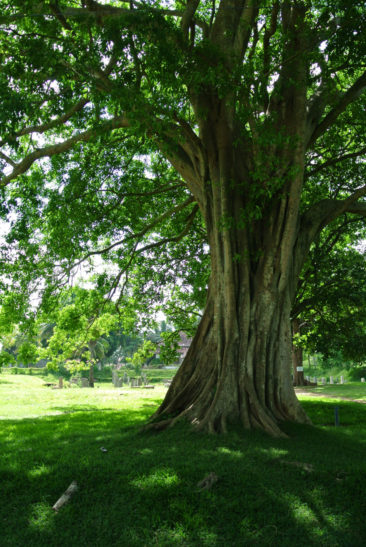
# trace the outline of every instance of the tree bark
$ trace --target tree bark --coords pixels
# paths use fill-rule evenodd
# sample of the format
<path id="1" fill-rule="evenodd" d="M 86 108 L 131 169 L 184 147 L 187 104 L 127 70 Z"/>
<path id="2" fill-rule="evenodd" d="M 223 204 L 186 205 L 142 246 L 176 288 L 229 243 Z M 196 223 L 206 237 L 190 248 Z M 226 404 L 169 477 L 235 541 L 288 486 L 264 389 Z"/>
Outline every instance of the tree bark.
<path id="1" fill-rule="evenodd" d="M 240 421 L 246 429 L 259 428 L 275 436 L 285 436 L 278 425 L 282 420 L 311 423 L 297 400 L 292 384 L 292 337 L 290 319 L 291 306 L 296 283 L 295 272 L 300 268 L 294 267 L 293 260 L 298 225 L 296 197 L 289 190 L 287 198 L 272 200 L 255 220 L 243 221 L 245 192 L 239 182 L 233 183 L 232 162 L 226 161 L 215 174 L 215 161 L 210 164 L 212 183 L 206 193 L 206 201 L 203 209 L 211 252 L 211 276 L 206 307 L 201 321 L 190 348 L 167 393 L 164 401 L 151 420 L 149 428 L 162 429 L 185 417 L 198 428 L 213 432 L 226 432 L 228 422 Z M 292 187 L 296 186 L 296 181 L 291 181 Z"/>
<path id="2" fill-rule="evenodd" d="M 161 406 L 153 417 L 152 426 L 157 429 L 172 425 L 180 418 L 186 417 L 199 429 L 204 429 L 210 432 L 225 432 L 229 421 L 240 421 L 246 429 L 260 428 L 275 436 L 283 436 L 279 426 L 280 421 L 309 422 L 294 393 L 291 375 L 291 356 L 290 301 L 286 295 L 275 294 L 269 290 L 258 290 L 247 294 L 238 287 L 238 291 L 243 293 L 237 307 L 232 310 L 228 299 L 229 286 L 221 292 L 211 284 L 205 312 L 187 355 L 177 373 Z"/>

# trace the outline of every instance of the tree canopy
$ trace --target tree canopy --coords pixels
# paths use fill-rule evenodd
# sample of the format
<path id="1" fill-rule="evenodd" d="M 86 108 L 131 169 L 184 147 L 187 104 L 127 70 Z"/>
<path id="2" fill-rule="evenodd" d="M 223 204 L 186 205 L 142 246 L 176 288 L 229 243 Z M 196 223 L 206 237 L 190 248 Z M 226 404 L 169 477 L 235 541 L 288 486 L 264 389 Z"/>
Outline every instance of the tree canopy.
<path id="1" fill-rule="evenodd" d="M 55 286 L 67 283 L 83 264 L 95 272 L 95 286 L 121 309 L 130 305 L 146 309 L 147 298 L 162 301 L 162 286 L 168 284 L 179 302 L 189 292 L 204 305 L 203 316 L 185 360 L 151 426 L 160 428 L 184 417 L 208 431 L 225 431 L 227 421 L 240 419 L 245 428 L 258 427 L 279 436 L 281 420 L 308 421 L 291 388 L 290 312 L 296 295 L 297 282 L 313 241 L 325 227 L 345 213 L 363 218 L 366 212 L 365 160 L 365 8 L 363 2 L 308 0 L 257 1 L 245 0 L 162 2 L 71 0 L 44 2 L 0 0 L 1 80 L 1 214 L 11 225 L 2 249 L 4 291 L 12 287 L 12 298 L 19 310 L 25 292 L 43 294 L 44 305 L 51 301 Z"/>

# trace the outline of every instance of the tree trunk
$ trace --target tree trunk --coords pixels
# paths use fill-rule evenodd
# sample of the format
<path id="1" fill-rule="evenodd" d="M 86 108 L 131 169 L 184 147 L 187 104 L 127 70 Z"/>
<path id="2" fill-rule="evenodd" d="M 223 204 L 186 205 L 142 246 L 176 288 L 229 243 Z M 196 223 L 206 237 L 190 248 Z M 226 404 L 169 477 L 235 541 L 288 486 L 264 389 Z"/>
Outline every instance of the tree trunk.
<path id="1" fill-rule="evenodd" d="M 88 347 L 90 354 L 91 358 L 91 362 L 89 370 L 89 387 L 95 388 L 94 387 L 94 362 L 96 354 L 95 350 L 96 346 L 96 341 L 89 341 L 88 343 Z"/>
<path id="2" fill-rule="evenodd" d="M 310 423 L 297 398 L 292 385 L 291 334 L 290 314 L 298 277 L 309 243 L 300 233 L 300 199 L 303 183 L 307 137 L 306 120 L 306 58 L 301 56 L 287 65 L 288 77 L 283 77 L 283 97 L 278 99 L 282 106 L 270 124 L 261 129 L 253 118 L 248 121 L 251 135 L 236 118 L 234 112 L 235 97 L 229 94 L 222 100 L 212 91 L 192 93 L 192 104 L 199 120 L 199 147 L 196 136 L 191 134 L 184 150 L 190 159 L 190 163 L 177 156 L 172 163 L 181 173 L 196 198 L 206 225 L 211 261 L 211 277 L 206 307 L 199 327 L 187 354 L 150 426 L 157 429 L 168 427 L 184 416 L 198 428 L 213 432 L 226 432 L 228 421 L 240 421 L 246 429 L 259 428 L 275 436 L 284 436 L 278 424 L 285 420 Z M 297 83 L 292 87 L 287 84 L 290 79 Z"/>
<path id="3" fill-rule="evenodd" d="M 152 418 L 150 428 L 161 429 L 174 424 L 179 419 L 185 417 L 198 428 L 213 432 L 226 432 L 228 421 L 240 421 L 246 429 L 259 428 L 275 436 L 283 436 L 279 426 L 280 421 L 310 422 L 296 397 L 292 384 L 291 370 L 292 364 L 291 354 L 292 340 L 290 319 L 291 303 L 294 291 L 293 247 L 295 238 L 286 237 L 286 232 L 291 216 L 291 208 L 287 200 L 278 201 L 272 211 L 268 210 L 263 217 L 252 223 L 250 227 L 241 226 L 240 197 L 232 194 L 226 198 L 227 214 L 234 220 L 227 229 L 221 225 L 214 205 L 207 205 L 206 220 L 211 252 L 211 277 L 206 307 L 198 329 L 187 354 L 171 385 L 163 403 Z M 215 191 L 229 191 L 220 185 Z"/>
<path id="4" fill-rule="evenodd" d="M 303 351 L 301 347 L 297 347 L 294 343 L 292 346 L 293 378 L 293 386 L 302 386 L 307 385 L 307 381 L 305 379 L 303 369 Z M 292 320 L 292 330 L 293 338 L 296 334 L 300 334 L 300 320 L 296 318 Z"/>
<path id="5" fill-rule="evenodd" d="M 92 363 L 89 370 L 89 387 L 95 388 L 94 387 L 94 366 Z"/>
<path id="6" fill-rule="evenodd" d="M 246 306 L 241 305 L 233 318 L 225 307 L 225 303 L 211 288 L 208 302 L 202 320 L 186 357 L 177 373 L 161 406 L 153 418 L 155 428 L 159 429 L 174 424 L 177 419 L 185 416 L 200 429 L 205 429 L 211 432 L 226 431 L 228 421 L 241 421 L 245 428 L 260 428 L 276 436 L 282 436 L 278 423 L 285 420 L 304 422 L 309 422 L 294 393 L 291 376 L 291 336 L 289 318 L 289 302 L 277 301 L 269 294 L 263 293 L 254 296 L 253 303 Z"/>

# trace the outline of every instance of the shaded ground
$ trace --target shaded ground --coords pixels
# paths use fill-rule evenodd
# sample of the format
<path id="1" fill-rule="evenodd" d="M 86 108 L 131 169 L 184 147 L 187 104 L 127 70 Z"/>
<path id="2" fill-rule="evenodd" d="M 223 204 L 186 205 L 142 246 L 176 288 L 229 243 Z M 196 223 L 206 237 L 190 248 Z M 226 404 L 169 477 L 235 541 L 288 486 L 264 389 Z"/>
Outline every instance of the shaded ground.
<path id="1" fill-rule="evenodd" d="M 185 423 L 161 434 L 140 433 L 140 428 L 159 403 L 162 393 L 157 397 L 157 391 L 119 394 L 123 390 L 78 390 L 83 400 L 78 400 L 73 390 L 56 395 L 18 382 L 16 388 L 23 405 L 34 396 L 36 412 L 63 411 L 62 415 L 21 418 L 22 408 L 16 408 L 17 420 L 9 416 L 11 400 L 7 405 L 8 419 L 0 421 L 0 545 L 6 547 L 22 546 L 33 547 L 119 547 L 182 546 L 186 547 L 299 546 L 363 546 L 366 533 L 365 511 L 366 406 L 340 400 L 341 428 L 332 426 L 334 403 L 320 398 L 308 399 L 302 403 L 316 427 L 285 424 L 289 439 L 274 439 L 259 432 L 245 432 L 234 425 L 227 435 L 217 436 L 193 433 Z M 57 514 L 52 511 L 52 506 L 73 480 L 78 482 L 79 490 Z M 219 479 L 210 490 L 201 491 L 196 484 L 213 471 Z M 11 388 L 0 376 L 0 415 L 5 391 Z"/>

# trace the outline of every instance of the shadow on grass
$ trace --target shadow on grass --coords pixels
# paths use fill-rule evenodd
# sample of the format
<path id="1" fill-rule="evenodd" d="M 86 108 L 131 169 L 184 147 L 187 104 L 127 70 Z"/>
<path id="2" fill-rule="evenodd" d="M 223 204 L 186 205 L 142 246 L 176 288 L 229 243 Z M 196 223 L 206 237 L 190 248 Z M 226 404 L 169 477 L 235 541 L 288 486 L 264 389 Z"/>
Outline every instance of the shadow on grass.
<path id="1" fill-rule="evenodd" d="M 0 455 L 0 480 L 3 504 L 0 510 L 1 545 L 54 546 L 81 546 L 208 545 L 212 546 L 273 545 L 362 545 L 365 532 L 363 490 L 366 480 L 364 465 L 366 434 L 366 411 L 365 406 L 345 403 L 340 416 L 348 414 L 349 427 L 314 427 L 285 424 L 289 439 L 273 439 L 258 432 L 245 433 L 235 426 L 227 436 L 211 436 L 194 433 L 184 424 L 160 434 L 140 434 L 139 429 L 153 409 L 150 401 L 137 410 L 115 411 L 76 411 L 72 414 L 1 423 L 0 438 L 3 449 Z M 316 424 L 326 424 L 335 404 L 317 400 L 303 403 Z M 78 482 L 79 490 L 57 514 L 50 508 L 73 480 Z M 212 471 L 220 478 L 211 490 L 198 490 L 197 483 Z M 307 472 L 300 464 L 313 464 L 313 471 Z"/>

